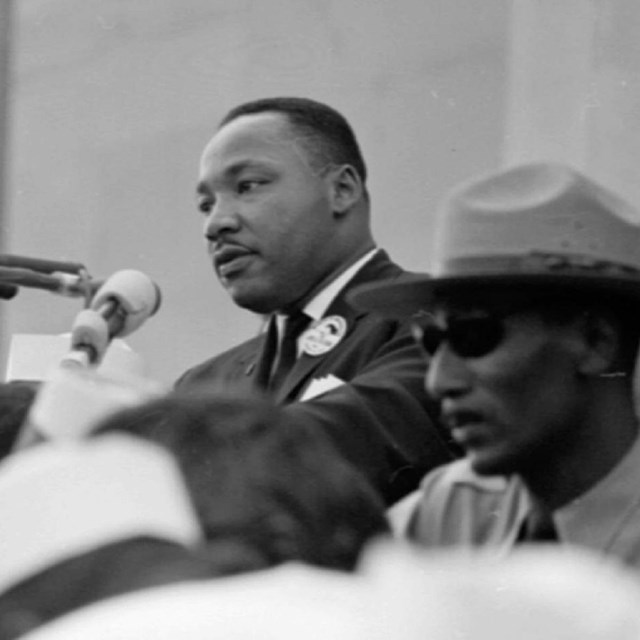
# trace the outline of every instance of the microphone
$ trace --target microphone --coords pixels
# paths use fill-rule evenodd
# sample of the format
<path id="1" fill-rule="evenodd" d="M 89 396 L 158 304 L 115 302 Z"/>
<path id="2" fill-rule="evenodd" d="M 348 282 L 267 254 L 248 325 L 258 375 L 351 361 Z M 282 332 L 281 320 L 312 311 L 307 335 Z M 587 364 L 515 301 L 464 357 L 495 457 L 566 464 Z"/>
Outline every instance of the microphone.
<path id="1" fill-rule="evenodd" d="M 19 267 L 0 266 L 0 286 L 15 289 L 20 286 L 43 289 L 63 295 L 90 298 L 103 283 L 102 281 L 93 281 L 86 272 L 75 274 L 60 272 L 45 273 Z"/>
<path id="2" fill-rule="evenodd" d="M 65 261 L 59 261 L 5 254 L 0 254 L 0 298 L 11 299 L 18 293 L 18 287 L 22 286 L 39 288 L 71 296 L 83 296 L 88 300 L 101 284 L 92 282 L 85 266 L 81 263 Z"/>
<path id="3" fill-rule="evenodd" d="M 138 328 L 159 309 L 161 301 L 160 289 L 146 274 L 135 270 L 122 270 L 109 277 L 94 295 L 89 308 L 82 311 L 77 315 L 72 328 L 71 343 L 71 352 L 60 362 L 64 366 L 82 366 L 86 367 L 99 364 L 111 340 L 116 337 L 123 337 L 130 334 Z"/>
<path id="4" fill-rule="evenodd" d="M 16 296 L 18 292 L 18 287 L 10 284 L 0 284 L 0 299 L 10 300 Z"/>
<path id="5" fill-rule="evenodd" d="M 90 304 L 90 308 L 97 311 L 106 320 L 109 327 L 109 338 L 122 337 L 130 334 L 142 325 L 147 319 L 158 311 L 161 303 L 161 293 L 159 287 L 145 274 L 136 270 L 128 269 L 119 271 L 109 277 L 97 291 Z"/>
<path id="6" fill-rule="evenodd" d="M 64 261 L 58 261 L 36 258 L 5 254 L 0 254 L 0 266 L 5 267 L 15 267 L 45 273 L 50 273 L 59 272 L 77 274 L 86 271 L 86 267 L 80 263 Z"/>

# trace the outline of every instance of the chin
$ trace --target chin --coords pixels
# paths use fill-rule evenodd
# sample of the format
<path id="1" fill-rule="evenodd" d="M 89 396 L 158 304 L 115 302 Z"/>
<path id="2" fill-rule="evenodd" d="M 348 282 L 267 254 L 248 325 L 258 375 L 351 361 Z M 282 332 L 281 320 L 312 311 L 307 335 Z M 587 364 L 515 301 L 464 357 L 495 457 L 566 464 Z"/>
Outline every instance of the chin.
<path id="1" fill-rule="evenodd" d="M 512 461 L 507 457 L 496 454 L 491 454 L 490 452 L 474 451 L 468 451 L 467 454 L 473 471 L 479 475 L 486 476 L 498 476 L 511 475 L 517 471 Z"/>
<path id="2" fill-rule="evenodd" d="M 279 303 L 271 297 L 265 296 L 263 292 L 257 293 L 240 287 L 228 286 L 227 291 L 235 304 L 239 307 L 258 314 L 264 315 L 269 314 L 275 311 L 279 308 Z"/>

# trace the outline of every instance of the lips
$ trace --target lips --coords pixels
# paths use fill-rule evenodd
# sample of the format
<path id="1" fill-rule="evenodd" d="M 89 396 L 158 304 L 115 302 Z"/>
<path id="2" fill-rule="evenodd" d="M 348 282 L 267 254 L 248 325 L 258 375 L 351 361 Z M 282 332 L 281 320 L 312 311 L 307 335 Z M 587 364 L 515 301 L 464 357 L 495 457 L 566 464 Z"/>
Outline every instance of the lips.
<path id="1" fill-rule="evenodd" d="M 454 429 L 461 428 L 470 424 L 475 424 L 482 421 L 482 416 L 480 413 L 468 410 L 457 410 L 443 413 L 443 420 L 448 428 L 453 430 Z"/>
<path id="2" fill-rule="evenodd" d="M 215 249 L 213 255 L 214 264 L 216 269 L 221 276 L 226 276 L 242 267 L 247 257 L 251 256 L 255 253 L 242 245 L 232 244 L 225 244 Z"/>
<path id="3" fill-rule="evenodd" d="M 460 445 L 467 446 L 471 444 L 486 435 L 487 429 L 486 419 L 482 413 L 476 411 L 465 409 L 453 409 L 451 410 L 443 411 L 442 418 L 445 425 L 451 432 L 454 438 Z"/>

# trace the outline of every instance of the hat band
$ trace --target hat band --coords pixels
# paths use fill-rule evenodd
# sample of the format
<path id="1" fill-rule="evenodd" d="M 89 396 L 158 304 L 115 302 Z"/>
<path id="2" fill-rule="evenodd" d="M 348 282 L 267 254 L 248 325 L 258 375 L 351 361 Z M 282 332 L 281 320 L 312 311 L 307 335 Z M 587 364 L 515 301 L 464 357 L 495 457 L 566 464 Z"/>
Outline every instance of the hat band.
<path id="1" fill-rule="evenodd" d="M 640 278 L 640 269 L 632 266 L 582 255 L 578 254 L 561 254 L 538 252 L 527 254 L 500 256 L 479 256 L 452 258 L 442 262 L 441 267 L 435 275 L 439 277 L 448 277 L 490 275 L 506 275 L 510 276 L 525 275 L 566 275 L 597 276 L 627 279 L 635 279 Z"/>

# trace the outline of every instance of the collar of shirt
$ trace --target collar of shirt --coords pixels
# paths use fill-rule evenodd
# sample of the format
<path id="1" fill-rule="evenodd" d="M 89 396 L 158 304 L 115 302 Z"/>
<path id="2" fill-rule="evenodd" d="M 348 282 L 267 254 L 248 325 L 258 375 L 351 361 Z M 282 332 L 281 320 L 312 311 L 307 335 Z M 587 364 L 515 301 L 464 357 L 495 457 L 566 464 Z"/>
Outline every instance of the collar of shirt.
<path id="1" fill-rule="evenodd" d="M 339 293 L 348 282 L 356 275 L 358 271 L 374 257 L 379 249 L 375 248 L 368 252 L 346 269 L 332 281 L 303 307 L 303 312 L 311 318 L 312 322 L 320 320 Z M 286 319 L 286 315 L 280 314 L 276 314 L 276 324 L 278 331 L 278 340 L 280 341 L 283 334 L 284 323 Z M 299 342 L 298 344 L 298 356 L 300 351 Z"/>
<path id="2" fill-rule="evenodd" d="M 404 514 L 404 520 L 394 520 L 394 528 L 430 546 L 448 546 L 452 544 L 467 546 L 483 545 L 503 556 L 512 550 L 522 526 L 531 508 L 531 497 L 519 476 L 480 476 L 473 471 L 468 458 L 463 458 L 433 471 L 423 479 L 418 505 Z M 583 547 L 617 558 L 636 567 L 640 565 L 640 436 L 628 452 L 610 472 L 588 491 L 571 502 L 553 512 L 552 517 L 560 542 Z"/>

